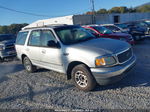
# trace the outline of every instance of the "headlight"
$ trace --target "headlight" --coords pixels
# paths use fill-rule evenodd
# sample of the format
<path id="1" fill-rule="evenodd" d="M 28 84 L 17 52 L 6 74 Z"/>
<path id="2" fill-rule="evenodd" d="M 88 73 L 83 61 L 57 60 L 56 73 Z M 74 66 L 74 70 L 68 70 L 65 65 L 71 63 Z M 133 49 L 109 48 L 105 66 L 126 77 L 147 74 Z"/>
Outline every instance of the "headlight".
<path id="1" fill-rule="evenodd" d="M 116 64 L 117 62 L 113 56 L 111 56 L 107 57 L 97 58 L 95 61 L 95 65 L 98 66 L 112 66 Z"/>
<path id="2" fill-rule="evenodd" d="M 0 45 L 0 51 L 5 49 L 6 48 L 2 45 Z"/>

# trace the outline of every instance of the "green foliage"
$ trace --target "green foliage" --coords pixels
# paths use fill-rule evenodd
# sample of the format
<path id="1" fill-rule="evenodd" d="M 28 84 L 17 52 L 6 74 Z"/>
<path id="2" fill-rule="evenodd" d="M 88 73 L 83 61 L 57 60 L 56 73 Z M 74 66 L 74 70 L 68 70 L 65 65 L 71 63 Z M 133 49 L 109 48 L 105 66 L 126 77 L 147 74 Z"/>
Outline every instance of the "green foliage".
<path id="1" fill-rule="evenodd" d="M 89 11 L 85 13 L 87 14 L 85 15 L 92 15 L 94 13 Z"/>
<path id="2" fill-rule="evenodd" d="M 108 10 L 104 9 L 100 9 L 94 13 L 98 14 L 102 14 L 115 13 L 132 13 L 139 12 L 143 13 L 146 12 L 150 12 L 150 5 L 142 5 L 144 6 L 134 8 L 130 7 L 132 8 L 128 8 L 124 6 L 120 7 L 114 7 Z M 92 15 L 93 13 L 89 11 L 90 12 L 85 13 L 88 15 Z"/>
<path id="3" fill-rule="evenodd" d="M 138 7 L 137 10 L 139 12 L 150 12 L 150 5 L 145 5 L 141 7 Z"/>
<path id="4" fill-rule="evenodd" d="M 6 26 L 0 26 L 0 34 L 15 34 L 16 35 L 21 29 L 22 28 L 28 25 L 29 24 L 23 23 L 25 24 L 12 24 L 8 26 L 4 25 Z"/>
<path id="5" fill-rule="evenodd" d="M 97 14 L 106 14 L 107 12 L 107 10 L 105 9 L 101 9 L 97 11 Z"/>

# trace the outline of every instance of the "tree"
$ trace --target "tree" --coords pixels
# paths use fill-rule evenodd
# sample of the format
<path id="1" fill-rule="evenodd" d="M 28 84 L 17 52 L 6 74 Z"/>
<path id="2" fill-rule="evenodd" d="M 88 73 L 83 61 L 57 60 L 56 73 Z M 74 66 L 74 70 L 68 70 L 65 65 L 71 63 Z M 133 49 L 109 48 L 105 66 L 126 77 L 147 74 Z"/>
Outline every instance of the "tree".
<path id="1" fill-rule="evenodd" d="M 126 7 L 119 7 L 120 14 L 121 13 L 127 13 L 128 12 L 128 8 Z"/>
<path id="2" fill-rule="evenodd" d="M 119 7 L 115 7 L 111 8 L 108 12 L 111 13 L 120 13 L 120 11 Z"/>
<path id="3" fill-rule="evenodd" d="M 96 14 L 101 14 L 114 13 L 133 13 L 138 12 L 142 13 L 146 12 L 150 12 L 150 5 L 148 4 L 144 5 L 143 5 L 139 7 L 131 8 L 133 7 L 128 8 L 124 6 L 118 7 L 114 7 L 108 10 L 107 10 L 103 8 L 104 9 L 98 9 L 100 10 L 96 11 Z M 90 12 L 90 11 L 85 14 L 90 15 L 94 14 L 92 13 L 94 12 Z"/>
<path id="4" fill-rule="evenodd" d="M 86 11 L 86 15 L 93 15 L 93 12 L 88 11 L 87 13 Z"/>
<path id="5" fill-rule="evenodd" d="M 123 6 L 124 7 L 114 7 L 109 10 L 109 13 L 127 13 L 128 12 L 128 8 Z"/>
<path id="6" fill-rule="evenodd" d="M 137 10 L 139 12 L 143 12 L 141 13 L 146 12 L 150 12 L 150 5 L 143 5 L 145 6 L 138 7 Z"/>
<path id="7" fill-rule="evenodd" d="M 0 26 L 0 34 L 7 34 L 8 32 L 8 27 L 6 26 Z"/>
<path id="8" fill-rule="evenodd" d="M 130 7 L 129 9 L 128 7 L 128 11 L 129 13 L 133 13 L 137 12 L 136 8 L 134 8 Z"/>
<path id="9" fill-rule="evenodd" d="M 25 24 L 12 24 L 8 26 L 0 26 L 0 34 L 15 34 L 16 35 L 21 29 L 22 28 L 28 25 L 29 24 L 23 23 Z"/>
<path id="10" fill-rule="evenodd" d="M 108 13 L 106 9 L 101 9 L 96 12 L 98 14 L 104 14 Z"/>

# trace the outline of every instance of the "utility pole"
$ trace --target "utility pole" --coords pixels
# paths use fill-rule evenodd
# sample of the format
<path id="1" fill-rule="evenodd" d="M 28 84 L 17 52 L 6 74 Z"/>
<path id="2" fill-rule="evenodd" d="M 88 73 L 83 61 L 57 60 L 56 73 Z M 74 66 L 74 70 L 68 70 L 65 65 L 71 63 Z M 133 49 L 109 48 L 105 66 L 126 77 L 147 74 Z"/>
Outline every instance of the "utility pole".
<path id="1" fill-rule="evenodd" d="M 96 23 L 95 16 L 95 9 L 94 0 L 90 0 L 92 13 L 92 24 L 95 24 Z"/>

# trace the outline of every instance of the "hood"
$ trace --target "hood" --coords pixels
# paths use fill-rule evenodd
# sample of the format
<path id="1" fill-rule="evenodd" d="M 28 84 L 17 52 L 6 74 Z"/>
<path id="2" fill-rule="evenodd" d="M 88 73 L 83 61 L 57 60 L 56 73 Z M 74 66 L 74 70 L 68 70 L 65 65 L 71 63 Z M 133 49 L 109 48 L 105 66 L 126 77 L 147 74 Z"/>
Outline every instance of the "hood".
<path id="1" fill-rule="evenodd" d="M 0 41 L 0 44 L 6 45 L 13 44 L 15 43 L 15 39 L 11 39 L 13 40 L 8 40 Z"/>
<path id="2" fill-rule="evenodd" d="M 129 35 L 129 34 L 118 32 L 110 34 L 110 36 L 121 37 L 128 37 Z"/>
<path id="3" fill-rule="evenodd" d="M 85 55 L 85 51 L 88 55 L 88 53 L 92 54 L 103 55 L 109 54 L 113 54 L 123 51 L 121 50 L 125 50 L 129 48 L 130 47 L 131 47 L 128 43 L 118 40 L 113 39 L 100 38 L 96 39 L 93 39 L 88 41 L 82 42 L 78 44 L 71 45 L 68 47 L 69 51 L 77 53 L 81 53 L 84 52 Z M 81 50 L 82 52 L 80 52 Z"/>

